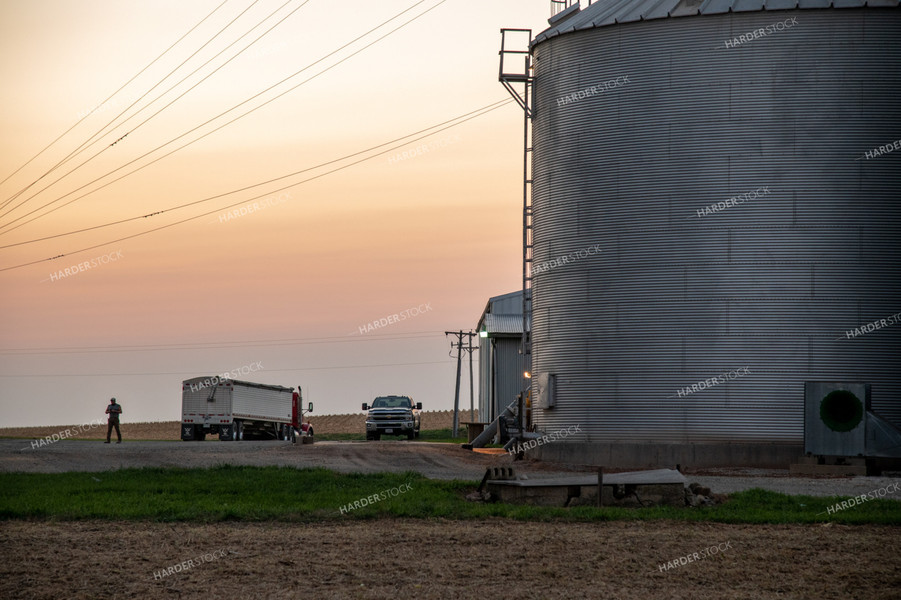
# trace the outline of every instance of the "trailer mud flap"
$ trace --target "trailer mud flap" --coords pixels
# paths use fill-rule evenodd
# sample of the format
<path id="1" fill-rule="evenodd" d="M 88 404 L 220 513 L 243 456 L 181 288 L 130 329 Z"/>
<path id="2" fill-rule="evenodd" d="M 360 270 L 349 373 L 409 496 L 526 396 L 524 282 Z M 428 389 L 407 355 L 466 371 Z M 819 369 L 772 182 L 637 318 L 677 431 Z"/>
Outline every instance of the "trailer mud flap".
<path id="1" fill-rule="evenodd" d="M 220 441 L 234 441 L 234 424 L 227 425 L 219 425 L 219 437 Z"/>
<path id="2" fill-rule="evenodd" d="M 181 429 L 181 439 L 184 441 L 194 441 L 194 426 L 191 424 L 182 424 Z"/>

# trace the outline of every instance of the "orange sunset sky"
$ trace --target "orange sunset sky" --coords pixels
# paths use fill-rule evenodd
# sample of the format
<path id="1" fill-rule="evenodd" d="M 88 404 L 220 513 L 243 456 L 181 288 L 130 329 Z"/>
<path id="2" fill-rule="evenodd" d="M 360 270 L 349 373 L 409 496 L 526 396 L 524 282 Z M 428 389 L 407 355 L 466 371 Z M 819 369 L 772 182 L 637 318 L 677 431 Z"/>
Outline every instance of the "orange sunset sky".
<path id="1" fill-rule="evenodd" d="M 247 380 L 302 387 L 318 414 L 353 413 L 376 394 L 410 394 L 429 411 L 453 408 L 455 364 L 444 330 L 473 329 L 488 297 L 517 290 L 521 286 L 522 112 L 513 102 L 419 140 L 410 138 L 325 166 L 320 166 L 510 98 L 497 79 L 501 27 L 547 28 L 547 0 L 495 0 L 480 3 L 457 0 L 287 0 L 4 0 L 0 7 L 0 175 L 0 341 L 0 426 L 70 424 L 100 419 L 111 395 L 123 404 L 124 435 L 129 421 L 180 420 L 181 380 L 261 364 Z M 216 132 L 100 190 L 81 196 L 195 139 L 308 78 L 307 83 Z M 423 315 L 362 335 L 359 327 L 424 303 L 432 308 Z M 295 8 L 301 8 L 181 98 L 175 99 Z M 269 184 L 182 208 L 176 207 L 306 169 L 312 170 Z M 309 65 L 301 74 L 207 125 L 203 123 Z M 79 154 L 53 168 L 117 116 L 117 120 Z M 60 278 L 58 271 L 94 259 L 97 266 Z M 206 66 L 200 66 L 275 11 L 274 15 Z M 261 209 L 228 219 L 229 211 L 252 205 L 254 195 Z M 410 7 L 415 7 L 357 42 L 351 41 Z M 369 47 L 363 47 L 423 12 L 422 16 Z M 470 406 L 465 367 L 461 408 Z M 347 164 L 396 146 L 396 150 L 351 166 Z M 23 165 L 76 123 L 73 129 L 20 170 Z M 158 60 L 152 62 L 209 14 L 208 18 Z M 140 158 L 199 125 L 195 132 Z M 108 102 L 103 101 L 150 64 Z"/>

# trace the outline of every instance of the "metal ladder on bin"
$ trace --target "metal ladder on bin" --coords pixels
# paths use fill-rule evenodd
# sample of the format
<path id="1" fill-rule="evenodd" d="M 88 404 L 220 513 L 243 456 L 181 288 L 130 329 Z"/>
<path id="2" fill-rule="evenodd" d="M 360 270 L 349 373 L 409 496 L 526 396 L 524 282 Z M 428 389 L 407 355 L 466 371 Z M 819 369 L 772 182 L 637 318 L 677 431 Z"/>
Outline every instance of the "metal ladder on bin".
<path id="1" fill-rule="evenodd" d="M 529 48 L 531 41 L 531 29 L 503 28 L 501 32 L 502 37 L 501 42 L 499 68 L 499 80 L 523 110 L 524 119 L 523 124 L 524 145 L 523 160 L 523 246 L 522 283 L 523 287 L 522 308 L 522 338 L 521 353 L 524 363 L 531 354 L 531 325 L 532 303 L 531 292 L 533 253 L 532 222 L 532 139 L 531 121 L 533 116 L 531 105 L 532 89 L 534 79 L 531 74 L 531 56 Z M 521 45 L 514 49 L 508 49 L 508 37 L 526 38 L 525 47 Z M 518 411 L 517 419 L 519 422 L 516 428 L 519 432 L 525 431 L 529 424 L 523 422 L 525 411 Z M 509 66 L 508 54 L 512 58 L 523 56 L 522 67 L 516 66 Z M 523 375 L 521 390 L 524 398 L 530 386 L 530 380 Z"/>

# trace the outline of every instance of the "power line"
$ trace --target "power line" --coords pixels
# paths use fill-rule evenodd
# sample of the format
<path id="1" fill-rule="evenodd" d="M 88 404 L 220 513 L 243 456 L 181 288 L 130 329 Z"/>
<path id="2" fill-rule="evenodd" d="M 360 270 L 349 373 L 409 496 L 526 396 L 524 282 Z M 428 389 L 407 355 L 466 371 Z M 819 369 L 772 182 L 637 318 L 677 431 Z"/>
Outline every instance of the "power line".
<path id="1" fill-rule="evenodd" d="M 102 149 L 58 179 L 46 186 L 12 209 L 13 210 L 52 186 L 85 165 L 123 139 L 131 134 L 164 111 L 176 102 L 189 93 L 230 63 L 258 41 L 268 34 L 275 28 L 307 4 L 310 0 L 305 0 L 299 6 L 283 17 L 268 29 L 220 65 L 200 79 L 179 95 L 164 106 L 148 117 L 129 130 L 115 141 Z M 123 121 L 118 126 L 122 126 L 158 101 L 185 81 L 221 55 L 268 20 L 293 0 L 288 0 L 239 37 L 233 41 L 213 56 L 199 66 L 190 73 L 174 84 L 143 107 Z M 70 154 L 62 163 L 66 162 L 71 158 L 73 158 L 89 147 L 97 141 L 83 144 L 74 154 Z M 32 214 L 54 202 L 51 202 L 28 213 L 10 222 L 7 225 L 14 223 L 20 219 Z M 139 99 L 110 122 L 111 123 L 117 119 L 139 101 Z M 89 185 L 94 182 L 90 182 L 84 186 L 69 193 L 73 193 Z M 192 57 L 190 57 L 175 69 L 176 71 Z M 107 176 L 105 175 L 93 181 L 95 181 Z M 145 155 L 134 160 L 139 160 Z M 144 94 L 141 99 L 146 96 L 148 94 Z M 128 163 L 121 168 L 132 163 Z M 94 136 L 87 141 L 89 142 Z M 104 130 L 109 124 L 103 128 Z M 168 75 L 163 80 L 169 77 Z M 93 190 L 91 193 L 98 190 Z M 241 16 L 240 14 L 236 19 Z"/>
<path id="2" fill-rule="evenodd" d="M 260 0 L 254 0 L 249 6 L 220 30 L 211 38 L 195 51 L 186 59 L 161 79 L 157 83 L 109 122 L 102 128 L 89 138 L 87 142 L 83 142 L 76 150 L 80 152 L 82 147 L 104 131 L 108 127 L 139 102 L 164 81 L 172 75 L 186 63 L 221 34 Z M 29 189 L 39 181 L 63 164 L 72 158 L 76 151 L 72 151 L 63 159 L 42 175 L 37 179 L 8 199 L 2 206 L 5 206 L 10 202 Z M 63 176 L 34 194 L 22 202 L 0 215 L 0 217 L 7 215 L 62 179 L 70 174 L 85 163 L 83 163 Z M 117 140 L 93 156 L 90 160 L 94 158 L 120 140 Z"/>
<path id="3" fill-rule="evenodd" d="M 64 198 L 142 159 L 214 121 L 298 75 L 318 63 L 333 55 L 380 28 L 426 0 L 419 0 L 418 2 L 351 41 L 300 70 L 201 124 L 119 167 L 40 207 L 4 225 L 0 225 L 1 230 L 24 217 L 58 202 Z M 167 154 L 130 172 L 126 176 L 138 171 L 161 159 L 190 145 L 254 112 L 334 68 L 428 13 L 448 0 L 440 0 L 438 3 L 363 47 L 301 82 L 222 125 Z M 36 219 L 47 215 L 71 203 L 70 201 L 15 227 L 0 232 L 0 236 Z M 120 177 L 97 188 L 75 199 L 76 200 L 97 191 L 123 178 Z"/>
<path id="4" fill-rule="evenodd" d="M 372 155 L 298 182 L 281 187 L 253 197 L 188 218 L 155 228 L 74 251 L 68 253 L 0 269 L 1 272 L 57 259 L 102 247 L 115 243 L 135 238 L 211 215 L 222 210 L 240 205 L 252 200 L 262 198 L 276 192 L 283 191 L 345 169 L 400 148 L 409 143 L 429 136 L 425 135 L 389 149 Z M 481 116 L 513 101 L 512 99 L 503 101 L 503 103 L 458 123 L 433 132 L 436 133 L 460 124 L 476 117 Z"/>
<path id="5" fill-rule="evenodd" d="M 42 347 L 34 348 L 0 348 L 0 355 L 22 355 L 108 353 L 186 350 L 197 350 L 256 347 L 273 347 L 291 345 L 308 345 L 342 343 L 375 342 L 423 339 L 439 336 L 440 332 L 422 331 L 392 334 L 372 334 L 364 336 L 340 336 L 305 338 L 293 338 L 265 340 L 222 341 L 191 343 L 101 346 Z"/>
<path id="6" fill-rule="evenodd" d="M 1 246 L 2 249 L 44 241 L 94 230 L 160 215 L 166 212 L 170 212 L 262 186 L 349 159 L 421 134 L 426 134 L 418 138 L 403 143 L 408 144 L 414 142 L 449 128 L 435 129 L 459 120 L 452 127 L 468 121 L 467 117 L 475 118 L 511 102 L 511 99 L 504 99 L 452 118 L 437 124 L 351 154 L 265 181 L 234 190 L 176 206 L 142 215 L 68 232 Z M 371 159 L 384 153 L 373 155 Z M 269 195 L 274 192 L 267 192 L 264 196 Z M 239 204 L 249 201 L 243 199 Z M 290 188 L 300 184 L 291 184 Z"/>
<path id="7" fill-rule="evenodd" d="M 447 360 L 437 361 L 417 362 L 352 365 L 309 367 L 299 367 L 287 369 L 274 369 L 264 368 L 262 372 L 289 372 L 356 369 L 430 365 L 441 364 L 449 364 Z M 134 376 L 175 375 L 195 374 L 194 370 L 189 372 L 176 372 L 140 373 L 97 373 L 89 374 L 85 373 L 65 374 L 8 375 L 0 375 L 0 378 L 38 378 L 61 377 L 101 377 Z M 211 369 L 207 372 L 215 372 L 217 369 Z"/>
<path id="8" fill-rule="evenodd" d="M 74 251 L 68 253 L 0 269 L 1 272 L 57 259 L 74 254 L 80 253 L 141 236 L 211 215 L 222 210 L 240 205 L 252 200 L 262 198 L 273 193 L 289 189 L 345 169 L 376 157 L 398 149 L 409 143 L 428 137 L 429 134 L 383 151 L 298 182 L 284 186 L 280 188 L 207 212 L 162 226 Z M 500 104 L 455 124 L 439 129 L 431 133 L 436 133 L 483 115 L 512 102 L 512 99 L 507 99 Z"/>
<path id="9" fill-rule="evenodd" d="M 229 1 L 223 0 L 224 1 L 220 4 L 171 45 L 101 103 L 96 106 L 83 117 L 49 144 L 0 182 L 0 186 L 37 158 L 90 116 L 99 106 L 103 106 L 160 59 L 210 17 Z M 0 209 L 7 205 L 11 200 L 18 196 L 18 194 L 0 205 Z M 49 172 L 40 177 L 46 176 Z"/>

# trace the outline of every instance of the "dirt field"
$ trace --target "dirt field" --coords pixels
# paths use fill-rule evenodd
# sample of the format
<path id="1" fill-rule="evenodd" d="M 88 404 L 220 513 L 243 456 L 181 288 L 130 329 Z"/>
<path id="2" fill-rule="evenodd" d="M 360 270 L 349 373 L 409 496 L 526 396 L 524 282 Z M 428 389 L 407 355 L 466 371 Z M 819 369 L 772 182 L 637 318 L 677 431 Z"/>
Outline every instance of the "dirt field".
<path id="1" fill-rule="evenodd" d="M 89 423 L 74 425 L 59 425 L 36 427 L 8 428 L 0 428 L 0 437 L 43 438 L 56 434 L 61 436 L 68 429 L 70 433 L 66 439 L 97 439 L 104 438 L 106 434 L 106 424 L 105 419 L 99 426 L 95 419 L 93 425 Z M 124 438 L 130 440 L 180 440 L 180 421 L 132 423 L 123 420 L 120 426 Z M 365 433 L 365 413 L 357 414 L 310 416 L 309 420 L 317 434 L 345 433 Z M 453 410 L 423 412 L 421 428 L 425 430 L 450 429 L 453 423 Z M 460 412 L 460 421 L 469 421 L 469 412 Z M 476 419 L 479 411 L 475 411 Z"/>
<path id="2" fill-rule="evenodd" d="M 302 525 L 228 523 L 211 525 L 85 522 L 73 523 L 3 523 L 0 530 L 0 597 L 13 599 L 188 598 L 207 593 L 229 598 L 283 599 L 288 598 L 426 598 L 430 599 L 509 598 L 536 599 L 606 598 L 628 600 L 667 599 L 755 599 L 783 598 L 897 600 L 901 586 L 901 561 L 898 557 L 899 528 L 830 526 L 739 526 L 735 525 L 650 523 L 548 524 L 501 521 L 445 522 L 380 520 L 342 524 Z M 667 568 L 667 564 L 714 545 L 713 556 Z"/>

